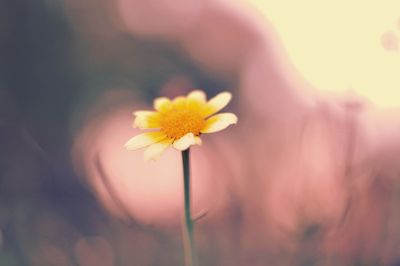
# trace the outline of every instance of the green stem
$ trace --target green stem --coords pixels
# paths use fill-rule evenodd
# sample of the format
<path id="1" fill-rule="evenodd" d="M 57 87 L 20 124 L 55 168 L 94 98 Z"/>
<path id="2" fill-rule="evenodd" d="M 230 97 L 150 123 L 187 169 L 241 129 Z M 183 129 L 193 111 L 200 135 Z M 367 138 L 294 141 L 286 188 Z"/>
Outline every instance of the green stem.
<path id="1" fill-rule="evenodd" d="M 197 266 L 197 263 L 195 247 L 193 231 L 194 231 L 194 226 L 193 221 L 191 215 L 191 208 L 190 185 L 190 150 L 189 149 L 182 151 L 183 172 L 184 176 L 184 215 L 185 227 L 184 231 L 185 237 L 184 241 L 185 263 L 188 266 Z"/>

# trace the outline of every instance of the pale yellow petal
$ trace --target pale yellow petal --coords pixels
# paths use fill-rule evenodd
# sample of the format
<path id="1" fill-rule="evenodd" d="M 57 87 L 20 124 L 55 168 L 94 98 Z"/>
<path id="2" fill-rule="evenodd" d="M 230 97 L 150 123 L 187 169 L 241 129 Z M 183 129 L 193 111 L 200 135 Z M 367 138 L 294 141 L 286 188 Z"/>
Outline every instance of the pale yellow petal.
<path id="1" fill-rule="evenodd" d="M 172 144 L 173 140 L 168 138 L 159 142 L 152 144 L 145 150 L 144 155 L 145 160 L 154 160 L 158 159 L 167 148 Z"/>
<path id="2" fill-rule="evenodd" d="M 138 135 L 132 138 L 125 144 L 125 148 L 129 150 L 136 150 L 145 147 L 149 145 L 160 141 L 166 138 L 167 136 L 162 132 L 156 131 L 158 132 L 149 132 L 141 134 Z"/>
<path id="3" fill-rule="evenodd" d="M 159 97 L 161 98 L 156 98 L 154 101 L 154 107 L 157 111 L 161 112 L 165 112 L 171 109 L 172 107 L 172 103 L 170 99 L 166 97 Z"/>
<path id="4" fill-rule="evenodd" d="M 134 114 L 132 115 L 139 116 L 146 116 L 151 115 L 156 113 L 158 112 L 152 111 L 136 111 L 132 113 Z"/>
<path id="5" fill-rule="evenodd" d="M 203 108 L 201 112 L 203 116 L 203 117 L 207 117 L 211 115 L 216 113 L 225 107 L 230 101 L 232 97 L 231 93 L 227 92 L 222 92 L 217 95 L 208 101 Z"/>
<path id="6" fill-rule="evenodd" d="M 182 137 L 174 142 L 173 144 L 174 148 L 181 151 L 185 150 L 191 146 L 192 145 L 196 144 L 196 140 L 194 134 L 192 133 L 188 133 Z"/>
<path id="7" fill-rule="evenodd" d="M 133 126 L 136 128 L 147 129 L 155 129 L 160 128 L 160 124 L 161 114 L 157 112 L 149 111 L 138 111 L 133 114 L 136 116 Z"/>
<path id="8" fill-rule="evenodd" d="M 194 100 L 201 103 L 205 103 L 206 101 L 206 95 L 203 91 L 199 90 L 195 90 L 191 92 L 187 95 L 187 98 L 190 100 Z"/>
<path id="9" fill-rule="evenodd" d="M 194 91 L 188 94 L 188 96 L 186 104 L 187 109 L 195 111 L 197 113 L 201 114 L 201 112 L 206 103 L 206 96 L 204 92 L 197 90 L 198 91 Z"/>
<path id="10" fill-rule="evenodd" d="M 153 111 L 135 111 L 133 114 L 135 117 L 136 118 L 140 117 L 140 119 L 147 118 L 147 117 L 156 116 L 157 114 L 157 112 Z"/>
<path id="11" fill-rule="evenodd" d="M 202 145 L 202 141 L 200 137 L 199 136 L 195 136 L 195 144 L 198 145 Z"/>
<path id="12" fill-rule="evenodd" d="M 186 108 L 186 104 L 187 100 L 186 97 L 182 96 L 180 96 L 176 97 L 173 101 L 173 107 L 176 109 L 182 109 Z"/>
<path id="13" fill-rule="evenodd" d="M 148 119 L 136 118 L 134 121 L 133 127 L 135 128 L 144 129 L 159 129 L 161 126 L 159 121 L 151 120 L 153 119 Z"/>
<path id="14" fill-rule="evenodd" d="M 224 129 L 230 125 L 232 124 L 236 124 L 238 119 L 237 116 L 232 113 L 222 113 L 213 116 L 206 120 L 206 124 L 205 125 L 201 131 L 201 133 L 211 133 L 219 131 Z"/>

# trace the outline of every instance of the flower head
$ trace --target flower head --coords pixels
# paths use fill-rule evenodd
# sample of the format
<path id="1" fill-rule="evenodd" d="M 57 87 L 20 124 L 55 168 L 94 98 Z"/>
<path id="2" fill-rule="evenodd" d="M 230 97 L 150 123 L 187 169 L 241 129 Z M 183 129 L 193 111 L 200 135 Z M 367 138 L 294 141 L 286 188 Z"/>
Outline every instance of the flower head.
<path id="1" fill-rule="evenodd" d="M 215 114 L 228 104 L 231 99 L 231 94 L 228 92 L 222 92 L 207 102 L 205 92 L 198 90 L 190 92 L 187 96 L 179 96 L 171 100 L 165 97 L 158 98 L 154 100 L 154 107 L 155 111 L 138 111 L 134 112 L 135 118 L 133 126 L 138 128 L 151 130 L 150 132 L 142 133 L 130 139 L 124 146 L 129 150 L 134 150 L 146 147 L 145 154 L 145 159 L 154 159 L 160 156 L 166 148 L 172 145 L 175 149 L 183 151 L 187 149 L 192 145 L 200 145 L 201 141 L 200 137 L 202 133 L 213 133 L 224 129 L 230 125 L 237 123 L 237 117 L 232 113 L 225 113 Z"/>

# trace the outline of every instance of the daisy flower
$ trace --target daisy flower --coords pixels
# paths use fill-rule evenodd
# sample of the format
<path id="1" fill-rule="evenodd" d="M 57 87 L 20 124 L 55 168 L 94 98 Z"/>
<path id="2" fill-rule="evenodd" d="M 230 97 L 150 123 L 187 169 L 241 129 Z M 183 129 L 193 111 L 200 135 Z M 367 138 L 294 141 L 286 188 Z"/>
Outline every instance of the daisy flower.
<path id="1" fill-rule="evenodd" d="M 224 113 L 216 114 L 230 102 L 232 95 L 228 92 L 223 92 L 218 94 L 207 102 L 205 92 L 198 90 L 190 92 L 187 96 L 179 96 L 171 100 L 171 99 L 164 97 L 154 99 L 154 111 L 138 111 L 134 112 L 134 127 L 151 131 L 137 135 L 129 140 L 124 146 L 129 150 L 135 150 L 147 147 L 144 153 L 145 160 L 158 158 L 171 145 L 176 149 L 180 151 L 184 151 L 192 145 L 201 145 L 201 140 L 200 136 L 204 133 L 213 133 L 224 129 L 232 124 L 236 124 L 238 119 L 234 113 Z"/>

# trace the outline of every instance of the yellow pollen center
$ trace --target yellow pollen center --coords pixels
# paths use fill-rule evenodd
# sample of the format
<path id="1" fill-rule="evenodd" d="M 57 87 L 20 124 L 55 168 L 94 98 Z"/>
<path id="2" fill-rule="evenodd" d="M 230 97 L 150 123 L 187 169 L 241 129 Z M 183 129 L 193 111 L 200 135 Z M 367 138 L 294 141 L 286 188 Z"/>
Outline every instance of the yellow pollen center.
<path id="1" fill-rule="evenodd" d="M 178 139 L 187 134 L 188 133 L 192 133 L 195 135 L 200 135 L 200 130 L 205 126 L 205 121 L 201 115 L 194 111 L 185 109 L 179 110 L 174 109 L 164 114 L 161 120 L 161 129 L 169 138 Z"/>

